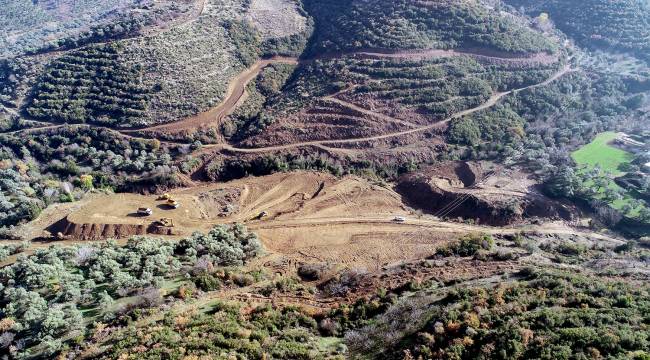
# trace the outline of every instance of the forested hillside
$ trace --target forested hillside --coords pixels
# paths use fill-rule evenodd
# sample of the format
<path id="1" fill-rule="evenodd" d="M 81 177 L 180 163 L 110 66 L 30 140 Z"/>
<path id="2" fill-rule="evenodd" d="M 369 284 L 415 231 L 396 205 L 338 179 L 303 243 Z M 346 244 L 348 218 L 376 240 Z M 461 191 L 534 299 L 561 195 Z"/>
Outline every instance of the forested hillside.
<path id="1" fill-rule="evenodd" d="M 588 47 L 630 52 L 640 57 L 650 61 L 650 3 L 645 0 L 628 0 L 620 1 L 598 0 L 570 1 L 556 0 L 507 0 L 506 2 L 516 8 L 521 9 L 531 16 L 538 16 L 542 13 L 546 13 L 550 16 L 550 20 L 561 30 L 584 46 Z"/>
<path id="2" fill-rule="evenodd" d="M 392 1 L 386 0 L 338 0 L 332 1 L 306 0 L 306 8 L 314 17 L 316 25 L 316 36 L 310 48 L 310 53 L 333 52 L 367 48 L 386 49 L 423 49 L 478 48 L 509 53 L 523 53 L 543 51 L 556 51 L 556 46 L 521 23 L 501 15 L 480 5 L 476 2 L 456 0 L 449 1 L 417 2 L 405 0 Z"/>

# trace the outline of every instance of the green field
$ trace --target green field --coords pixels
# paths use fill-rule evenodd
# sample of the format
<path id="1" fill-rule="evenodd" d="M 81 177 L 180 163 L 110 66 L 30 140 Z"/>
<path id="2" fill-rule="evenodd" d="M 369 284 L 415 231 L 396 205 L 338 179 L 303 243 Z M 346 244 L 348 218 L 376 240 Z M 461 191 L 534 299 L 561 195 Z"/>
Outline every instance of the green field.
<path id="1" fill-rule="evenodd" d="M 608 144 L 617 137 L 617 133 L 613 132 L 605 132 L 600 134 L 590 143 L 582 147 L 573 153 L 572 157 L 579 166 L 585 166 L 588 168 L 599 166 L 604 172 L 612 177 L 616 177 L 626 174 L 621 169 L 623 165 L 628 164 L 635 158 L 632 154 Z M 624 198 L 612 201 L 611 206 L 616 209 L 620 210 L 624 209 L 626 205 L 632 205 L 633 196 L 618 185 L 613 180 L 608 187 L 620 191 L 624 191 Z M 640 207 L 634 207 L 627 215 L 633 217 L 637 217 L 641 209 Z M 600 190 L 601 194 L 598 198 L 603 199 L 604 188 Z"/>
<path id="2" fill-rule="evenodd" d="M 629 163 L 633 160 L 633 155 L 623 150 L 614 147 L 608 144 L 618 136 L 615 132 L 605 132 L 600 134 L 590 143 L 582 147 L 573 153 L 572 157 L 578 165 L 586 165 L 590 167 L 598 166 L 603 170 L 611 173 L 616 176 L 622 175 L 621 165 Z"/>

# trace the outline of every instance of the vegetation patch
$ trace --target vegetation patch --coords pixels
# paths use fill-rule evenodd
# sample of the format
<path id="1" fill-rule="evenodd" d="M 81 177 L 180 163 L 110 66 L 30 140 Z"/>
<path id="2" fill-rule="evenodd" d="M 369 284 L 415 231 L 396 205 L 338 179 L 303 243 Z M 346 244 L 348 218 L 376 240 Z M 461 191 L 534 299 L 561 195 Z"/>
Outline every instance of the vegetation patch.
<path id="1" fill-rule="evenodd" d="M 632 161 L 633 155 L 621 149 L 612 146 L 611 142 L 617 138 L 618 134 L 614 132 L 605 132 L 600 134 L 590 143 L 572 153 L 572 157 L 578 165 L 583 165 L 591 167 L 599 167 L 604 171 L 608 172 L 614 175 L 619 175 L 623 173 L 623 167 Z"/>
<path id="2" fill-rule="evenodd" d="M 506 0 L 507 3 L 517 8 L 523 8 L 525 12 L 533 16 L 539 16 L 542 12 L 549 15 L 549 20 L 556 24 L 560 29 L 577 40 L 581 45 L 593 48 L 601 48 L 609 50 L 629 51 L 642 58 L 648 60 L 650 45 L 650 4 L 643 0 L 616 1 L 602 0 L 566 1 L 559 0 Z"/>
<path id="3" fill-rule="evenodd" d="M 131 238 L 125 246 L 118 246 L 115 242 L 69 247 L 52 247 L 48 249 L 39 249 L 29 256 L 19 256 L 15 263 L 0 269 L 0 291 L 1 337 L 3 350 L 15 357 L 51 357 L 72 345 L 81 344 L 87 336 L 91 336 L 89 326 L 96 321 L 109 321 L 130 312 L 134 307 L 143 308 L 160 305 L 164 295 L 162 289 L 165 281 L 181 276 L 194 266 L 205 267 L 239 266 L 261 253 L 261 245 L 256 236 L 240 226 L 215 227 L 207 234 L 197 233 L 177 243 L 146 238 Z"/>
<path id="4" fill-rule="evenodd" d="M 479 3 L 456 0 L 451 1 L 417 2 L 406 0 L 383 0 L 379 1 L 357 0 L 339 0 L 333 1 L 305 0 L 306 10 L 315 18 L 316 34 L 310 53 L 336 52 L 367 48 L 384 49 L 422 49 L 433 48 L 437 49 L 470 48 L 476 47 L 511 53 L 521 53 L 545 51 L 556 51 L 556 45 L 542 35 L 527 28 L 493 10 L 489 10 Z"/>
<path id="5" fill-rule="evenodd" d="M 643 359 L 650 354 L 647 330 L 650 299 L 648 286 L 617 281 L 601 280 L 587 275 L 541 270 L 526 270 L 519 274 L 520 279 L 491 286 L 476 285 L 453 289 L 438 299 L 436 294 L 426 295 L 426 290 L 410 297 L 405 297 L 389 308 L 368 325 L 346 334 L 346 341 L 353 355 L 359 358 L 403 359 L 406 353 L 408 358 L 434 358 L 455 359 L 478 358 L 517 359 L 543 358 L 572 359 L 602 357 L 629 357 Z"/>

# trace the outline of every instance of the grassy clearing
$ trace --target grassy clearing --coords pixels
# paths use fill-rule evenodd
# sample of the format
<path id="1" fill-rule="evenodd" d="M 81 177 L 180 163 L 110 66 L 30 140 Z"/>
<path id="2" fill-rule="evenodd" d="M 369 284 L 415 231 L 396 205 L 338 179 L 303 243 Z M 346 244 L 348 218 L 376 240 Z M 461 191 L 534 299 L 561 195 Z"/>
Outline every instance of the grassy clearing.
<path id="1" fill-rule="evenodd" d="M 605 132 L 600 134 L 590 143 L 580 148 L 572 154 L 572 158 L 580 165 L 586 165 L 590 167 L 598 166 L 603 170 L 617 176 L 624 174 L 620 169 L 623 164 L 627 164 L 633 160 L 633 155 L 623 150 L 614 147 L 608 144 L 618 136 L 615 132 Z"/>
<path id="2" fill-rule="evenodd" d="M 590 143 L 584 146 L 573 153 L 572 157 L 579 166 L 583 167 L 584 172 L 599 166 L 608 177 L 612 178 L 624 175 L 626 171 L 623 171 L 624 165 L 629 164 L 634 158 L 633 154 L 617 148 L 609 144 L 618 136 L 616 132 L 605 132 L 600 134 Z M 606 188 L 599 188 L 597 198 L 606 201 L 606 196 L 607 188 L 611 189 L 622 194 L 622 198 L 610 201 L 610 205 L 617 210 L 623 210 L 627 216 L 633 217 L 638 217 L 643 207 L 638 205 L 635 201 L 635 196 L 630 192 L 625 190 L 613 181 L 611 181 Z M 588 182 L 584 185 L 591 186 L 597 186 L 594 182 Z"/>

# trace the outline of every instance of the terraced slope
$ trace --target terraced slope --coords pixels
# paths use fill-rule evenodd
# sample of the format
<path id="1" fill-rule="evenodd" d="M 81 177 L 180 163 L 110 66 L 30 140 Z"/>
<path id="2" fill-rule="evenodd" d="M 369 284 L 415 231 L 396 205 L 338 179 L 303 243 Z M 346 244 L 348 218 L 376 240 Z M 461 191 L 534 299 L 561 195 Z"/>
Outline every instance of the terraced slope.
<path id="1" fill-rule="evenodd" d="M 39 84 L 34 90 L 33 98 L 28 113 L 35 118 L 58 122 L 75 123 L 93 123 L 111 126 L 121 126 L 134 123 L 144 116 L 153 91 L 151 87 L 145 86 L 141 80 L 143 74 L 142 67 L 125 65 L 119 58 L 124 46 L 110 44 L 80 50 L 65 55 L 53 62 L 42 76 Z"/>
<path id="2" fill-rule="evenodd" d="M 192 15 L 193 9 L 200 4 L 193 0 L 169 1 L 154 1 L 150 0 L 138 1 L 119 0 L 115 1 L 85 0 L 50 0 L 42 1 L 20 0 L 9 0 L 1 2 L 0 11 L 0 58 L 46 49 L 55 49 L 61 46 L 71 46 L 133 35 L 147 27 L 160 27 Z"/>
<path id="3" fill-rule="evenodd" d="M 256 147 L 317 140 L 336 140 L 377 136 L 434 124 L 462 111 L 477 107 L 497 93 L 542 82 L 557 71 L 559 62 L 533 62 L 526 64 L 515 64 L 461 54 L 450 56 L 446 54 L 426 53 L 416 57 L 411 53 L 382 55 L 361 53 L 341 58 L 305 63 L 295 72 L 291 80 L 284 88 L 284 98 L 268 107 L 256 117 L 252 118 L 240 134 L 245 139 L 243 146 Z"/>

